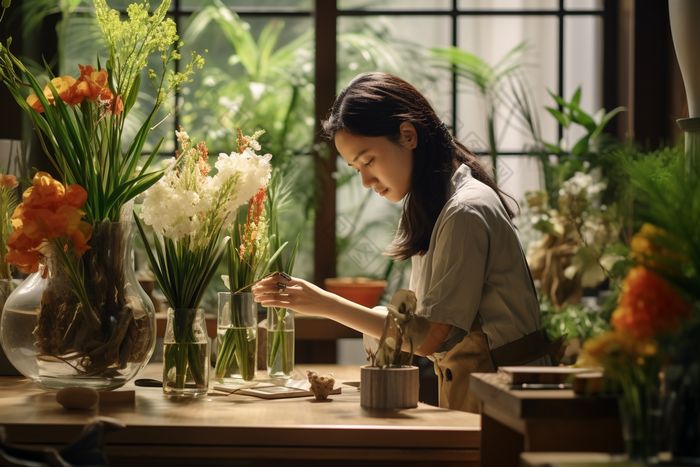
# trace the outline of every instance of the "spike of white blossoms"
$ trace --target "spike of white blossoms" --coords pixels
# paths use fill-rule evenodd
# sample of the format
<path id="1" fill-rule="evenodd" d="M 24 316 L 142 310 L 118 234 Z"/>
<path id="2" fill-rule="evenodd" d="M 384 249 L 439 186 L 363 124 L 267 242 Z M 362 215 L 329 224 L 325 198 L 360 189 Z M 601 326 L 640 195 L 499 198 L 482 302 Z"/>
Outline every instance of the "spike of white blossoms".
<path id="1" fill-rule="evenodd" d="M 268 184 L 271 172 L 270 161 L 273 155 L 258 156 L 250 147 L 241 153 L 220 154 L 215 165 L 218 172 L 213 177 L 201 173 L 201 166 L 198 162 L 200 155 L 197 147 L 182 140 L 183 146 L 187 149 L 180 157 L 185 159 L 177 164 L 159 181 L 148 190 L 142 206 L 140 217 L 159 234 L 177 241 L 188 234 L 198 238 L 202 233 L 206 236 L 212 233 L 208 230 L 215 225 L 222 229 L 227 227 L 236 215 L 237 209 Z M 182 139 L 189 139 L 185 132 Z"/>

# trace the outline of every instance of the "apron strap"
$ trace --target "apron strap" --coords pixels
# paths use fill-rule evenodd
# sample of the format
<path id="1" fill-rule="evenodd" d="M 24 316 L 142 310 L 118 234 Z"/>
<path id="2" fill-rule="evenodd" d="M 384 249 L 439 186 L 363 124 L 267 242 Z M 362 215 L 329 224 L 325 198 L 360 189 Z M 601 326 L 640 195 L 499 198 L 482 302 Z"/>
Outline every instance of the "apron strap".
<path id="1" fill-rule="evenodd" d="M 524 365 L 545 356 L 549 353 L 556 365 L 562 359 L 567 346 L 563 344 L 568 336 L 565 334 L 551 343 L 547 337 L 546 331 L 540 329 L 517 340 L 491 350 L 491 356 L 496 367 Z"/>

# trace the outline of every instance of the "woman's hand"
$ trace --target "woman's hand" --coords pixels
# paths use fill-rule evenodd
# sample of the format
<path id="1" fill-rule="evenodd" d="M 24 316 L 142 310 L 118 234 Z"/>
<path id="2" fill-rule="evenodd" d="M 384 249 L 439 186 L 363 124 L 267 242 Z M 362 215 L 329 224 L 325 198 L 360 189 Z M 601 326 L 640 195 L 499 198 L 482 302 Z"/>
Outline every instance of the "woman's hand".
<path id="1" fill-rule="evenodd" d="M 251 289 L 255 295 L 255 301 L 260 303 L 265 307 L 272 307 L 285 308 L 309 315 L 325 316 L 324 311 L 332 308 L 334 304 L 334 295 L 302 279 L 291 277 L 289 281 L 282 275 L 275 275 L 262 280 Z"/>

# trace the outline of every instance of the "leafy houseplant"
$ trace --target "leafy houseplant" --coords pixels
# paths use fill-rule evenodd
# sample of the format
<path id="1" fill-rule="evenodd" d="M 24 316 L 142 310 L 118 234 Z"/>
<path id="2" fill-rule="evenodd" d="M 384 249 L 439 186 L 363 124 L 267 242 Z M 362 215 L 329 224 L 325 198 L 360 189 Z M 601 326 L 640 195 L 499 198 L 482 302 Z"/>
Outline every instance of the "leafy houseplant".
<path id="1" fill-rule="evenodd" d="M 417 302 L 415 294 L 409 290 L 399 290 L 393 296 L 387 308 L 388 312 L 385 320 L 382 334 L 375 349 L 373 343 L 365 346 L 370 365 L 361 367 L 361 406 L 376 408 L 399 408 L 416 407 L 418 400 L 418 368 L 410 365 L 415 350 L 425 339 L 431 326 L 427 318 L 416 316 Z M 401 351 L 405 339 L 409 343 L 410 351 L 407 355 Z"/>
<path id="2" fill-rule="evenodd" d="M 509 51 L 493 66 L 489 65 L 482 59 L 473 54 L 454 46 L 449 48 L 432 48 L 435 59 L 450 64 L 444 68 L 456 73 L 458 77 L 466 81 L 474 87 L 484 100 L 486 107 L 486 119 L 494 182 L 498 182 L 497 166 L 498 148 L 498 139 L 496 130 L 498 113 L 504 107 L 510 108 L 506 123 L 510 122 L 512 114 L 516 108 L 511 95 L 511 80 L 520 80 L 521 88 L 525 83 L 516 75 L 523 65 L 523 56 L 527 49 L 527 42 L 522 42 Z"/>
<path id="3" fill-rule="evenodd" d="M 630 259 L 633 263 L 623 282 L 621 294 L 611 320 L 614 331 L 584 343 L 584 358 L 601 363 L 606 368 L 606 376 L 618 382 L 622 389 L 621 406 L 629 457 L 647 460 L 656 456 L 656 426 L 661 410 L 658 373 L 661 363 L 668 365 L 662 368 L 666 376 L 666 392 L 677 400 L 679 381 L 675 381 L 669 363 L 679 366 L 683 374 L 694 372 L 696 378 L 700 361 L 698 349 L 700 289 L 698 273 L 700 267 L 698 221 L 700 214 L 700 175 L 686 170 L 683 153 L 664 166 L 659 166 L 658 157 L 618 157 L 618 162 L 629 175 L 636 201 L 635 219 L 644 223 L 630 241 Z M 697 380 L 685 388 L 690 398 L 674 409 L 678 417 L 664 413 L 672 422 L 670 428 L 684 430 L 672 444 L 674 456 L 693 455 L 697 452 L 697 387 Z M 689 382 L 680 381 L 681 387 Z"/>
<path id="4" fill-rule="evenodd" d="M 130 5 L 128 21 L 121 21 L 119 13 L 109 9 L 104 0 L 94 0 L 97 19 L 110 55 L 102 69 L 99 58 L 94 65 L 78 65 L 81 74 L 77 79 L 69 75 L 54 77 L 47 66 L 50 82 L 42 89 L 33 75 L 10 51 L 10 42 L 0 45 L 0 77 L 16 101 L 28 114 L 36 130 L 41 146 L 60 177 L 61 184 L 42 173 L 36 179 L 30 199 L 36 199 L 15 214 L 16 235 L 8 241 L 14 263 L 25 272 L 36 272 L 41 262 L 45 263 L 44 280 L 31 280 L 27 285 L 34 293 L 36 305 L 22 304 L 38 321 L 32 337 L 39 342 L 38 365 L 26 361 L 25 370 L 41 384 L 52 387 L 75 384 L 71 378 L 76 375 L 87 379 L 86 383 L 102 388 L 113 388 L 123 384 L 144 366 L 155 342 L 155 325 L 153 305 L 135 280 L 131 263 L 131 212 L 133 199 L 158 181 L 164 171 L 149 172 L 149 167 L 163 140 L 144 163 L 139 161 L 157 109 L 204 61 L 195 53 L 183 73 L 167 72 L 168 65 L 181 58 L 173 46 L 180 46 L 174 22 L 165 18 L 170 2 L 166 0 L 150 15 L 145 5 Z M 162 74 L 149 73 L 157 93 L 153 110 L 129 145 L 122 148 L 122 134 L 141 85 L 141 71 L 147 64 L 147 56 L 154 51 L 160 52 L 163 64 Z M 57 228 L 36 231 L 26 227 L 39 218 L 31 216 L 33 211 L 42 206 L 55 214 L 46 224 Z M 68 241 L 59 245 L 44 244 L 62 232 L 68 234 Z M 67 207 L 55 211 L 59 201 Z M 25 88 L 34 91 L 27 98 Z"/>
<path id="5" fill-rule="evenodd" d="M 269 162 L 271 155 L 259 156 L 251 149 L 250 138 L 239 133 L 239 153 L 220 154 L 214 168 L 219 172 L 209 177 L 208 150 L 203 142 L 195 144 L 182 129 L 177 134 L 181 149 L 167 174 L 147 191 L 140 216 L 146 223 L 154 228 L 155 255 L 147 249 L 150 264 L 159 284 L 174 311 L 174 321 L 183 324 L 174 328 L 174 342 L 167 348 L 164 357 L 164 391 L 183 392 L 190 376 L 197 387 L 205 392 L 208 384 L 204 371 L 209 363 L 199 360 L 200 353 L 196 351 L 194 331 L 191 325 L 194 321 L 193 315 L 214 275 L 225 251 L 228 239 L 224 238 L 225 229 L 235 216 L 239 207 L 267 185 L 271 170 Z M 147 239 L 138 217 L 135 216 L 144 245 Z"/>

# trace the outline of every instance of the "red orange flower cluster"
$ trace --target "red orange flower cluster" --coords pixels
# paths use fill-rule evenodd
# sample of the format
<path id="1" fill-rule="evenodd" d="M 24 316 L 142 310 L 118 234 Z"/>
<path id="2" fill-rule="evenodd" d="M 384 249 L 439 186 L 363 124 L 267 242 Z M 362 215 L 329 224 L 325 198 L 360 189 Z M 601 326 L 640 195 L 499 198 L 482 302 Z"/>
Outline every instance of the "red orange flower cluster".
<path id="1" fill-rule="evenodd" d="M 16 187 L 18 186 L 18 182 L 15 176 L 11 175 L 7 174 L 9 175 L 3 175 L 0 179 L 0 186 L 11 189 Z"/>
<path id="2" fill-rule="evenodd" d="M 89 247 L 87 243 L 92 233 L 92 225 L 80 220 L 84 213 L 80 209 L 87 201 L 87 193 L 80 185 L 71 185 L 67 187 L 44 172 L 37 172 L 32 181 L 33 185 L 24 192 L 23 201 L 16 209 L 11 218 L 14 230 L 7 242 L 8 252 L 5 258 L 7 262 L 19 268 L 23 272 L 28 273 L 37 272 L 41 255 L 39 249 L 44 242 L 62 238 L 65 250 L 68 246 L 67 239 L 72 239 L 76 255 L 81 256 Z"/>
<path id="3" fill-rule="evenodd" d="M 118 115 L 122 112 L 124 107 L 121 96 L 115 97 L 109 88 L 108 81 L 109 77 L 108 72 L 104 69 L 97 71 L 91 66 L 84 67 L 80 65 L 81 77 L 77 80 L 70 76 L 63 76 L 52 79 L 51 83 L 58 93 L 60 99 L 72 107 L 80 103 L 85 99 L 94 102 L 98 102 L 101 106 L 106 107 L 110 114 Z M 31 94 L 26 101 L 33 109 L 40 113 L 45 112 L 39 99 L 35 94 Z M 48 84 L 44 88 L 43 94 L 51 105 L 55 103 L 55 98 Z"/>
<path id="4" fill-rule="evenodd" d="M 257 238 L 261 219 L 264 208 L 266 196 L 266 187 L 264 187 L 259 189 L 257 193 L 250 199 L 248 207 L 246 223 L 244 227 L 244 231 L 243 242 L 240 246 L 239 251 L 239 257 L 242 261 L 247 252 L 254 256 L 255 252 L 255 241 Z"/>
<path id="5" fill-rule="evenodd" d="M 623 283 L 623 291 L 617 308 L 612 315 L 611 323 L 615 329 L 624 329 L 634 337 L 642 339 L 665 333 L 675 332 L 679 326 L 679 318 L 687 319 L 691 311 L 691 305 L 680 296 L 669 283 L 650 270 L 643 266 L 636 266 L 630 270 Z"/>

